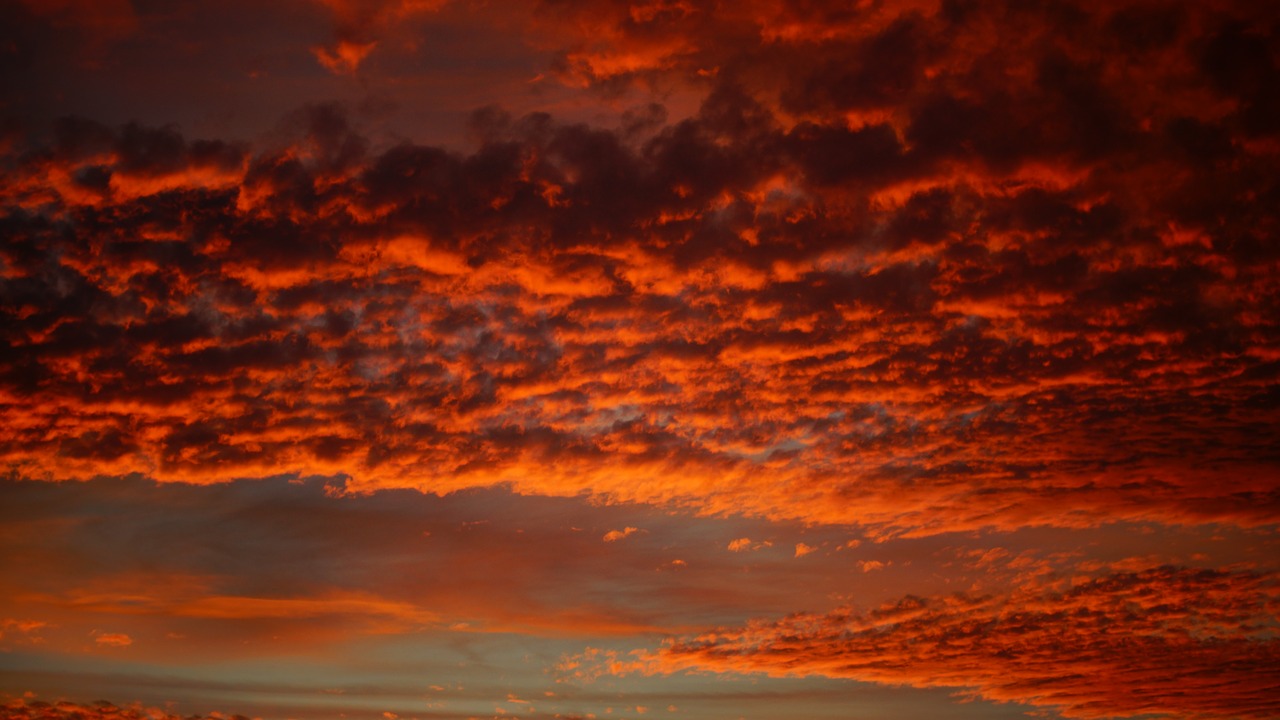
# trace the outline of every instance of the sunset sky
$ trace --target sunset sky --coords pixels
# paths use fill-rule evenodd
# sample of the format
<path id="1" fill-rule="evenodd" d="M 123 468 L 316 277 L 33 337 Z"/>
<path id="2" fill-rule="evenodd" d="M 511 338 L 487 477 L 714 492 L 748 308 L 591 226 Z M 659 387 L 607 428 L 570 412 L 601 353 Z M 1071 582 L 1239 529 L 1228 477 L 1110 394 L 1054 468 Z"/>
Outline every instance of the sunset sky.
<path id="1" fill-rule="evenodd" d="M 1149 718 L 1280 719 L 1280 14 L 1266 1 L 854 0 L 0 0 L 0 717 L 29 720 L 222 718 L 820 720 Z"/>

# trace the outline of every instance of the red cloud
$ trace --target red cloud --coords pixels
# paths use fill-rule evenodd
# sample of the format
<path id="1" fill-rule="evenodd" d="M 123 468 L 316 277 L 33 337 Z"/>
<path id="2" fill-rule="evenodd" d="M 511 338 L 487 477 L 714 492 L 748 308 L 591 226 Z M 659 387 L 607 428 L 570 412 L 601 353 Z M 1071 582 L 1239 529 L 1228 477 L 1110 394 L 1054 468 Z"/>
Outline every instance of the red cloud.
<path id="1" fill-rule="evenodd" d="M 321 64 L 332 72 L 340 74 L 350 74 L 355 72 L 361 63 L 376 46 L 376 42 L 370 42 L 361 44 L 343 40 L 338 42 L 333 49 L 321 47 L 313 48 L 313 54 Z"/>
<path id="2" fill-rule="evenodd" d="M 0 458 L 13 486 L 98 478 L 96 488 L 323 475 L 337 479 L 323 491 L 324 542 L 305 554 L 297 533 L 252 534 L 208 568 L 134 575 L 109 562 L 51 563 L 40 553 L 19 553 L 12 616 L 47 621 L 4 622 L 5 642 L 166 658 L 164 637 L 243 657 L 245 637 L 299 650 L 354 635 L 438 627 L 538 634 L 679 632 L 683 622 L 797 598 L 707 579 L 730 576 L 693 547 L 709 548 L 757 583 L 766 554 L 787 562 L 787 578 L 813 578 L 836 566 L 861 582 L 906 583 L 925 564 L 887 545 L 856 554 L 845 530 L 869 542 L 951 533 L 1212 523 L 1252 527 L 1280 523 L 1280 401 L 1279 101 L 1274 13 L 1258 3 L 776 2 L 554 2 L 516 11 L 504 3 L 320 0 L 308 9 L 332 16 L 331 38 L 312 37 L 305 7 L 285 3 L 257 27 L 303 27 L 301 33 L 183 35 L 221 22 L 198 2 L 164 13 L 64 0 L 3 7 L 7 68 L 30 68 L 11 104 L 15 118 L 93 106 L 118 78 L 190 78 L 200 105 L 250 118 L 231 79 L 257 73 L 262 93 L 358 92 L 363 116 L 394 111 L 388 88 L 449 88 L 550 76 L 576 87 L 486 88 L 475 96 L 570 109 L 515 117 L 493 106 L 471 116 L 469 151 L 361 136 L 338 105 L 308 106 L 289 116 L 271 146 L 189 138 L 174 128 L 67 118 L 36 128 L 0 118 Z M 944 688 L 1091 717 L 1161 713 L 1203 718 L 1275 716 L 1277 590 L 1273 574 L 1163 568 L 1043 585 L 1067 557 L 1024 550 L 1030 531 L 1004 548 L 939 551 L 965 584 L 1031 583 L 1004 595 L 911 597 L 874 610 L 797 615 L 682 640 L 632 658 L 592 652 L 565 665 L 574 673 L 712 671 L 805 674 Z M 401 487 L 439 495 L 479 487 L 633 507 L 558 543 L 508 539 L 501 547 L 437 530 L 439 571 L 425 582 L 402 567 L 429 567 L 403 539 L 424 537 L 416 524 L 396 536 L 382 571 L 326 558 L 343 539 L 327 522 Z M 793 520 L 803 535 L 736 518 L 733 532 L 668 544 L 658 519 L 685 514 Z M 603 605 L 534 589 L 570 565 L 613 593 Z M 312 582 L 240 582 L 231 558 L 263 556 Z M 660 577 L 663 601 L 619 601 L 626 583 L 602 581 L 603 568 Z M 1154 564 L 1116 545 L 1076 562 L 1079 573 Z M 19 703 L 9 714 L 54 717 L 146 711 Z M 238 513 L 221 512 L 188 541 L 228 537 Z M 358 84 L 297 72 L 309 46 L 321 66 Z M 183 64 L 234 57 L 225 74 L 186 73 Z M 603 95 L 614 121 L 575 122 Z M 1178 562 L 1220 560 L 1205 548 L 1178 548 Z M 286 506 L 252 501 L 245 506 L 284 523 Z M 313 556 L 346 580 L 282 557 Z M 111 107 L 152 108 L 124 92 Z M 47 530 L 37 522 L 12 535 L 19 540 Z M 183 57 L 153 74 L 146 61 Z M 645 526 L 654 542 L 623 541 Z M 621 110 L 637 89 L 646 104 Z"/>
<path id="3" fill-rule="evenodd" d="M 1049 586 L 1024 588 L 1006 596 L 908 598 L 863 613 L 848 609 L 826 614 L 801 614 L 677 640 L 632 659 L 596 649 L 565 661 L 559 669 L 571 678 L 587 679 L 603 674 L 697 672 L 766 673 L 770 675 L 816 675 L 912 686 L 958 688 L 987 700 L 1024 703 L 1053 709 L 1067 717 L 1092 718 L 1167 715 L 1186 718 L 1270 718 L 1280 709 L 1273 689 L 1280 680 L 1280 644 L 1274 636 L 1274 616 L 1280 604 L 1280 586 L 1274 576 L 1165 567 Z"/>
<path id="4" fill-rule="evenodd" d="M 315 0 L 332 11 L 335 28 L 335 41 L 333 47 L 314 47 L 312 51 L 318 62 L 334 74 L 352 74 L 359 70 L 361 64 L 382 38 L 395 32 L 400 24 L 417 15 L 436 12 L 449 0 L 397 0 L 390 2 L 363 0 Z"/>
<path id="5" fill-rule="evenodd" d="M 471 120 L 480 147 L 468 154 L 406 143 L 375 153 L 332 106 L 302 112 L 305 139 L 273 153 L 184 138 L 173 130 L 62 121 L 50 140 L 13 148 L 2 185 L 5 342 L 13 350 L 0 366 L 1 458 L 21 476 L 61 479 L 141 472 L 163 481 L 211 482 L 284 473 L 349 474 L 352 492 L 404 486 L 437 492 L 508 483 L 522 492 L 663 504 L 708 513 L 862 524 L 881 536 L 1040 525 L 1083 527 L 1114 521 L 1275 523 L 1280 499 L 1273 442 L 1278 290 L 1270 198 L 1276 194 L 1267 79 L 1280 75 L 1245 11 L 1167 13 L 1145 6 L 1079 15 L 1079 32 L 1057 37 L 1041 11 L 882 8 L 863 16 L 751 6 L 734 22 L 746 44 L 718 44 L 698 5 L 654 4 L 625 15 L 598 9 L 544 17 L 572 31 L 604 25 L 648 48 L 672 31 L 696 49 L 669 62 L 681 73 L 728 52 L 697 115 L 665 125 L 657 109 L 611 129 L 482 111 Z M 356 29 L 391 22 L 401 10 L 339 2 L 338 19 Z M 1135 61 L 1132 72 L 1106 64 L 1102 46 Z M 992 23 L 1023 27 L 1009 42 L 990 34 Z"/>

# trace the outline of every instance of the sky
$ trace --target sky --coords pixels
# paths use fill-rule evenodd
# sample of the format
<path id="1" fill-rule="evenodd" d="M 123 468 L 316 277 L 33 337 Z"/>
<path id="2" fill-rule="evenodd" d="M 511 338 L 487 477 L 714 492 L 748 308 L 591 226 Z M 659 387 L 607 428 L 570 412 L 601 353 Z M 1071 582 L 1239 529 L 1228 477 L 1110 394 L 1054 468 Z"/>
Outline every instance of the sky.
<path id="1" fill-rule="evenodd" d="M 1264 3 L 1042 0 L 526 0 L 0 0 L 0 717 L 33 720 L 593 718 L 634 720 L 1280 718 L 1280 85 L 1280 16 Z"/>

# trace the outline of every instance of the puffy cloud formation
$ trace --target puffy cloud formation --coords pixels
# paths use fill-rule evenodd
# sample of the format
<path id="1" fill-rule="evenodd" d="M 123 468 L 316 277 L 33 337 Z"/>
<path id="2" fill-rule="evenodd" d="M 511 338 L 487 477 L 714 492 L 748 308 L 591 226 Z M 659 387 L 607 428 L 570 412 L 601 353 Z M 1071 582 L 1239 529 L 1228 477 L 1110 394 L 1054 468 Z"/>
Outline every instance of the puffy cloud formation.
<path id="1" fill-rule="evenodd" d="M 32 668 L 200 658 L 234 661 L 364 643 L 373 668 L 432 657 L 469 686 L 477 676 L 524 679 L 467 698 L 531 698 L 544 688 L 511 663 L 558 657 L 580 645 L 736 626 L 631 657 L 595 650 L 566 672 L 628 671 L 636 682 L 672 681 L 626 707 L 665 707 L 679 670 L 802 674 L 951 689 L 1085 717 L 1163 713 L 1195 718 L 1276 716 L 1274 560 L 1280 510 L 1280 226 L 1280 55 L 1275 11 L 1255 2 L 901 0 L 862 2 L 319 0 L 152 3 L 22 0 L 0 7 L 0 265 L 0 427 L 4 648 L 28 681 L 62 691 L 76 675 L 44 676 Z M 911 596 L 874 610 L 808 613 L 740 627 L 747 618 Z M 588 703 L 569 698 L 553 712 L 603 715 L 613 701 L 599 693 Z M 331 677 L 364 677 L 351 666 L 332 661 Z M 714 702 L 689 713 L 736 717 Z"/>
<path id="2" fill-rule="evenodd" d="M 5 356 L 0 372 L 7 429 L 0 454 L 20 476 L 67 478 L 141 471 L 159 479 L 204 482 L 288 472 L 350 473 L 352 488 L 413 487 L 434 492 L 509 482 L 522 492 L 603 497 L 919 533 L 1029 523 L 1084 525 L 1116 519 L 1275 521 L 1274 452 L 1277 273 L 1269 210 L 1277 190 L 1267 136 L 1250 134 L 1249 105 L 1214 83 L 1211 66 L 1186 68 L 1182 80 L 1234 109 L 1199 119 L 1174 96 L 1149 108 L 1051 52 L 1029 78 L 1050 103 L 1063 73 L 1083 84 L 1117 134 L 1105 151 L 1021 107 L 964 110 L 984 76 L 952 78 L 882 123 L 830 118 L 797 122 L 726 82 L 688 121 L 608 130 L 486 110 L 473 118 L 483 145 L 468 155 L 407 143 L 374 153 L 334 106 L 313 107 L 297 144 L 272 154 L 134 124 L 117 130 L 84 120 L 61 121 L 48 143 L 10 143 L 3 189 Z M 1246 41 L 1249 34 L 1231 25 L 1202 39 L 1209 48 Z M 990 129 L 980 116 L 1026 123 L 1026 132 Z"/>
<path id="3" fill-rule="evenodd" d="M 1164 567 L 1021 589 L 1006 595 L 909 597 L 864 612 L 848 609 L 826 614 L 801 614 L 676 640 L 657 650 L 625 656 L 596 650 L 565 660 L 560 667 L 567 676 L 581 679 L 613 674 L 697 671 L 827 676 L 921 687 L 955 687 L 987 700 L 1019 702 L 1053 709 L 1064 717 L 1093 718 L 1157 715 L 1190 718 L 1273 718 L 1280 710 L 1274 689 L 1280 680 L 1280 645 L 1275 636 L 1280 587 L 1274 575 Z"/>

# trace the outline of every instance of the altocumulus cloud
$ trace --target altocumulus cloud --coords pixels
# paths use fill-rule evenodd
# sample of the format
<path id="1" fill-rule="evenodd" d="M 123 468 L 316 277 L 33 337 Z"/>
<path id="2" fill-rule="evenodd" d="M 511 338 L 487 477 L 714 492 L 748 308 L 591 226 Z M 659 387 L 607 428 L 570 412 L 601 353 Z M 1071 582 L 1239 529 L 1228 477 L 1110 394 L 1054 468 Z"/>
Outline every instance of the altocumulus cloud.
<path id="1" fill-rule="evenodd" d="M 0 452 L 18 475 L 59 479 L 142 471 L 158 479 L 202 482 L 292 472 L 349 473 L 353 490 L 408 486 L 436 492 L 509 482 L 524 493 L 579 494 L 810 521 L 861 523 L 888 534 L 1027 524 L 1087 525 L 1117 519 L 1274 521 L 1277 495 L 1269 429 L 1274 426 L 1276 259 L 1262 199 L 1276 194 L 1266 143 L 1236 114 L 1196 120 L 1172 99 L 1138 110 L 1100 69 L 1089 80 L 1127 136 L 1110 158 L 1096 158 L 1065 140 L 1030 137 L 1016 158 L 983 157 L 980 141 L 938 148 L 925 131 L 947 82 L 902 107 L 906 125 L 847 130 L 816 117 L 787 129 L 774 108 L 725 81 L 693 117 L 640 135 L 486 111 L 474 119 L 484 144 L 470 155 L 405 143 L 375 154 L 332 105 L 307 110 L 297 145 L 276 154 L 183 137 L 174 130 L 63 121 L 49 142 L 10 143 L 4 185 L 4 335 L 11 349 L 0 368 L 8 430 Z M 840 178 L 812 165 L 837 150 L 860 176 Z M 1225 96 L 1203 69 L 1188 69 L 1201 91 Z M 1192 193 L 1213 199 L 1198 212 L 1184 201 Z M 1067 60 L 1041 57 L 1040 74 Z"/>

